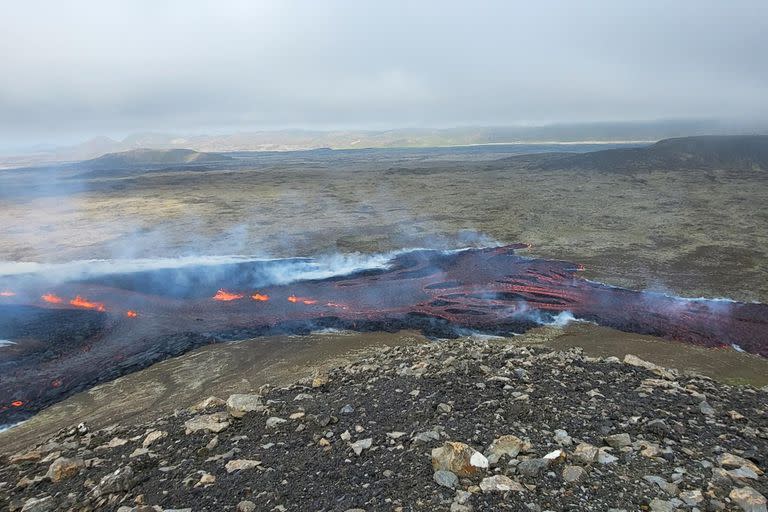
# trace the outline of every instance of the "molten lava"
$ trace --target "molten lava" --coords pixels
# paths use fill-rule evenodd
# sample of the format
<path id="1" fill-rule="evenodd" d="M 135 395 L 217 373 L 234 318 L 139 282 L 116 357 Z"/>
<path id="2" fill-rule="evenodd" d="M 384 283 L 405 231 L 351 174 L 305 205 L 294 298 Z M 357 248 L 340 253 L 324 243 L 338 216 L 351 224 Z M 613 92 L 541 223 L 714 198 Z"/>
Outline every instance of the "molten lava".
<path id="1" fill-rule="evenodd" d="M 106 311 L 106 307 L 103 303 L 95 302 L 90 301 L 78 295 L 68 303 L 73 306 L 78 308 L 89 309 L 98 311 L 102 312 Z"/>
<path id="2" fill-rule="evenodd" d="M 5 291 L 0 291 L 0 297 L 13 297 L 17 294 L 16 293 L 8 290 L 3 290 Z"/>
<path id="3" fill-rule="evenodd" d="M 226 302 L 238 300 L 242 299 L 244 296 L 243 294 L 231 293 L 223 289 L 219 289 L 213 297 L 214 300 L 219 301 Z"/>
<path id="4" fill-rule="evenodd" d="M 24 405 L 24 402 L 20 401 L 21 400 L 18 400 L 11 402 L 11 404 L 14 407 L 20 407 Z"/>
<path id="5" fill-rule="evenodd" d="M 125 315 L 129 318 L 136 318 L 138 317 L 138 313 L 137 312 L 132 310 L 128 310 Z"/>
<path id="6" fill-rule="evenodd" d="M 647 334 L 706 347 L 735 346 L 747 352 L 768 358 L 768 305 L 717 300 L 693 300 L 609 286 L 579 277 L 582 266 L 569 262 L 523 257 L 514 253 L 521 245 L 449 252 L 424 250 L 399 253 L 384 266 L 350 274 L 270 286 L 253 284 L 266 273 L 262 262 L 250 262 L 208 270 L 195 269 L 116 275 L 61 284 L 74 301 L 53 307 L 50 301 L 23 302 L 24 297 L 5 300 L 0 305 L 0 338 L 26 343 L 31 356 L 3 361 L 0 397 L 24 397 L 24 407 L 0 408 L 0 424 L 21 420 L 68 395 L 206 344 L 274 334 L 304 333 L 323 328 L 392 332 L 413 328 L 435 337 L 453 337 L 464 328 L 492 334 L 522 333 L 534 327 L 569 316 L 627 332 Z M 38 297 L 51 287 L 29 290 L 3 281 L 1 290 L 25 289 L 23 296 Z M 136 308 L 153 313 L 140 321 L 120 321 Z M 107 304 L 114 315 L 104 315 L 105 305 L 82 298 L 88 296 L 109 298 Z M 226 307 L 213 307 L 211 296 L 218 301 L 229 301 Z M 49 384 L 56 378 L 62 379 L 59 388 Z"/>
<path id="7" fill-rule="evenodd" d="M 41 296 L 41 299 L 46 302 L 52 304 L 61 304 L 65 301 L 62 298 L 52 293 L 48 293 Z"/>
<path id="8" fill-rule="evenodd" d="M 310 305 L 317 304 L 317 300 L 313 299 L 298 297 L 292 294 L 287 299 L 289 302 L 294 303 L 302 303 L 306 305 Z"/>

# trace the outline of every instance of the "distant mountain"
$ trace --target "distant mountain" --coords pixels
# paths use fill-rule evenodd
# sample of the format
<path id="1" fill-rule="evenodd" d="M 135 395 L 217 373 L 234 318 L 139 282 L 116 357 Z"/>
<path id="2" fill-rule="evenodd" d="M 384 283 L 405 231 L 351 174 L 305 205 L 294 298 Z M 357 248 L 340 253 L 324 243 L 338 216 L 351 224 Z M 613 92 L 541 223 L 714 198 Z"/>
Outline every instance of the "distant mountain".
<path id="1" fill-rule="evenodd" d="M 98 170 L 103 169 L 120 169 L 146 166 L 179 165 L 212 163 L 233 160 L 231 157 L 215 153 L 208 153 L 185 149 L 136 149 L 127 151 L 106 154 L 97 158 L 78 163 L 79 168 Z"/>
<path id="2" fill-rule="evenodd" d="M 702 136 L 665 139 L 646 147 L 614 149 L 578 154 L 562 153 L 539 155 L 526 155 L 506 158 L 496 162 L 502 165 L 509 163 L 544 169 L 578 169 L 612 171 L 662 170 L 704 170 L 715 169 L 738 170 L 768 170 L 768 135 L 738 135 L 734 136 Z"/>
<path id="3" fill-rule="evenodd" d="M 732 123 L 704 120 L 656 121 L 554 124 L 539 126 L 460 127 L 435 129 L 415 128 L 384 130 L 272 130 L 214 134 L 183 135 L 158 132 L 147 132 L 132 134 L 121 140 L 115 140 L 108 137 L 97 137 L 76 145 L 45 150 L 40 148 L 33 153 L 0 155 L 0 168 L 57 162 L 75 162 L 111 153 L 142 149 L 166 150 L 171 149 L 188 149 L 201 152 L 278 151 L 308 150 L 321 148 L 344 149 L 371 148 L 427 147 L 493 144 L 595 142 L 649 142 L 672 137 L 724 134 L 755 133 L 768 131 L 768 123 L 757 124 Z"/>

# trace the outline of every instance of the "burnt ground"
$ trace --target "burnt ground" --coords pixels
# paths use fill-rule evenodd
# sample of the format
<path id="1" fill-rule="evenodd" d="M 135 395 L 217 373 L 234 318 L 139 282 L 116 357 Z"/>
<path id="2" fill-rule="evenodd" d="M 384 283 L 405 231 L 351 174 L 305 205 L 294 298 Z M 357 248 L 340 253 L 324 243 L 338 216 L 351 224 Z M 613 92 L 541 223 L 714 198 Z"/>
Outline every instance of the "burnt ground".
<path id="1" fill-rule="evenodd" d="M 18 511 L 24 502 L 30 510 L 107 510 L 140 503 L 167 509 L 187 508 L 196 511 L 234 510 L 243 501 L 251 501 L 256 510 L 555 510 L 693 510 L 741 510 L 747 496 L 758 502 L 768 491 L 768 481 L 763 473 L 768 465 L 768 390 L 747 386 L 731 387 L 698 375 L 667 370 L 641 360 L 585 357 L 579 349 L 560 351 L 505 342 L 455 341 L 379 350 L 355 362 L 283 388 L 265 389 L 247 399 L 251 413 L 235 406 L 235 418 L 215 402 L 206 410 L 184 410 L 143 425 L 122 424 L 96 431 L 68 429 L 41 446 L 5 460 L 0 471 L 0 505 Z M 437 484 L 430 454 L 448 440 L 464 443 L 492 458 L 490 467 L 450 482 L 454 489 Z M 518 451 L 493 462 L 491 443 L 505 434 L 518 437 Z M 507 491 L 491 485 L 490 475 L 507 475 Z M 69 470 L 49 473 L 56 481 L 43 477 L 51 465 Z M 249 460 L 252 467 L 229 473 L 227 467 L 245 464 Z M 564 452 L 550 462 L 541 458 L 557 449 Z M 185 432 L 197 422 L 204 428 L 192 433 Z M 591 444 L 600 455 L 584 456 Z"/>

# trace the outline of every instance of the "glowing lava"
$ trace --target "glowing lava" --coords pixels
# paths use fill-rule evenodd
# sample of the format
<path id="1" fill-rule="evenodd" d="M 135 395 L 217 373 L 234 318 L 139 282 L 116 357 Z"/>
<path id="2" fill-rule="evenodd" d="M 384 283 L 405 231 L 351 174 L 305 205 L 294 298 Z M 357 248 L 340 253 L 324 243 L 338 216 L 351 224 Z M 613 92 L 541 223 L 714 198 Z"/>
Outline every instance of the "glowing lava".
<path id="1" fill-rule="evenodd" d="M 230 301 L 239 300 L 245 296 L 241 294 L 231 293 L 226 291 L 220 288 L 213 297 L 213 300 L 226 302 Z"/>
<path id="2" fill-rule="evenodd" d="M 128 310 L 125 315 L 129 318 L 136 318 L 138 317 L 138 313 L 137 312 L 132 310 Z"/>
<path id="3" fill-rule="evenodd" d="M 12 297 L 16 295 L 15 292 L 14 292 L 7 290 L 3 290 L 5 291 L 0 291 L 0 297 Z"/>
<path id="4" fill-rule="evenodd" d="M 46 302 L 52 304 L 61 304 L 65 301 L 62 298 L 52 293 L 48 293 L 41 296 L 41 299 Z"/>
<path id="5" fill-rule="evenodd" d="M 78 295 L 73 299 L 69 301 L 70 305 L 80 308 L 86 309 L 90 309 L 102 312 L 106 311 L 104 304 L 96 302 L 92 302 Z"/>
<path id="6" fill-rule="evenodd" d="M 312 305 L 317 303 L 317 300 L 305 298 L 298 297 L 294 295 L 290 295 L 287 299 L 289 302 L 294 303 L 302 303 L 306 305 Z"/>
<path id="7" fill-rule="evenodd" d="M 269 295 L 263 294 L 256 292 L 251 295 L 251 298 L 255 301 L 267 302 L 270 298 Z"/>
<path id="8" fill-rule="evenodd" d="M 20 407 L 24 405 L 24 402 L 20 401 L 21 400 L 18 400 L 11 402 L 11 404 L 14 407 Z"/>

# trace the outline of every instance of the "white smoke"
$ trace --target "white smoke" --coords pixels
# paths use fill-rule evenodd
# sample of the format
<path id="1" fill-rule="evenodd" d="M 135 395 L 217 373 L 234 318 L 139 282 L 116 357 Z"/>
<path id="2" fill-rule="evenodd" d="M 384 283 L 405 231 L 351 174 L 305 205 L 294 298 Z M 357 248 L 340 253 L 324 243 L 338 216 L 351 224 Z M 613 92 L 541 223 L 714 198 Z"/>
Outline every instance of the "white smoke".
<path id="1" fill-rule="evenodd" d="M 282 285 L 305 280 L 325 279 L 367 270 L 387 269 L 394 258 L 403 254 L 425 250 L 421 248 L 412 248 L 376 254 L 355 253 L 322 255 L 314 258 L 267 258 L 244 255 L 204 255 L 167 258 L 111 259 L 80 260 L 62 263 L 17 262 L 0 261 L 0 278 L 20 277 L 29 278 L 39 278 L 50 284 L 94 278 L 103 276 L 148 271 L 181 269 L 199 266 L 209 266 L 213 269 L 218 266 L 231 264 L 254 263 L 270 263 L 264 267 L 259 286 Z M 451 250 L 439 251 L 446 254 L 470 250 L 471 247 Z"/>
<path id="2" fill-rule="evenodd" d="M 285 284 L 301 280 L 316 279 L 323 279 L 365 270 L 385 268 L 393 258 L 404 251 L 367 255 L 357 253 L 322 256 L 316 258 L 286 259 L 268 259 L 239 255 L 217 256 L 189 256 L 174 258 L 82 260 L 63 263 L 0 262 L 0 277 L 24 276 L 33 277 L 39 276 L 49 282 L 54 281 L 64 282 L 110 275 L 154 270 L 179 269 L 198 266 L 213 266 L 254 262 L 285 263 L 268 267 L 267 284 Z"/>

